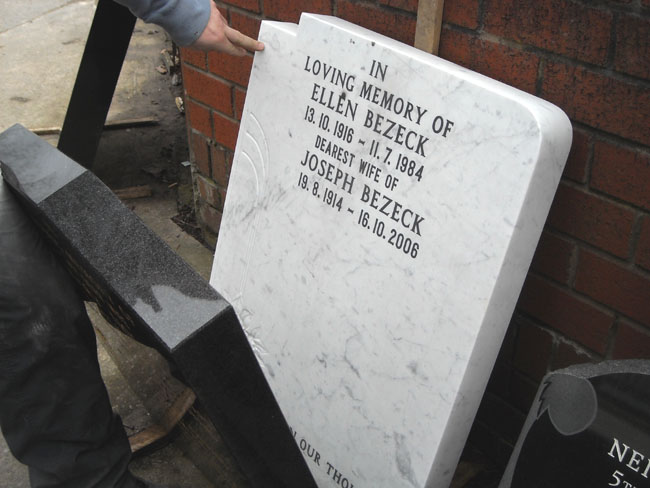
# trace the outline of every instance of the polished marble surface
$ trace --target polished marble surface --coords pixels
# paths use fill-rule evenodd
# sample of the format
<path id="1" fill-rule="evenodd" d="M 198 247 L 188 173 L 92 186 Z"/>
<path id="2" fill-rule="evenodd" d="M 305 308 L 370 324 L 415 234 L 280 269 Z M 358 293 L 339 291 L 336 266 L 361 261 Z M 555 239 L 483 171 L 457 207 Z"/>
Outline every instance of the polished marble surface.
<path id="1" fill-rule="evenodd" d="M 448 485 L 471 425 L 529 265 L 567 157 L 571 138 L 570 122 L 560 110 L 546 102 L 425 53 L 336 18 L 303 14 L 299 25 L 264 21 L 259 35 L 267 49 L 255 56 L 210 283 L 232 304 L 319 487 L 440 487 Z"/>

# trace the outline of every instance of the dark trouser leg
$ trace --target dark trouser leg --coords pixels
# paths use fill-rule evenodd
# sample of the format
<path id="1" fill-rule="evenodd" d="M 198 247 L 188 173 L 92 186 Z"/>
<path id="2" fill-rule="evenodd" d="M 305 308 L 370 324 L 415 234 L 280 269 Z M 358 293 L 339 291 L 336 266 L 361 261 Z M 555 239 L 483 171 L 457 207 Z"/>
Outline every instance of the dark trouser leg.
<path id="1" fill-rule="evenodd" d="M 120 486 L 126 481 L 130 450 L 121 422 L 113 413 L 99 372 L 94 332 L 81 301 L 69 276 L 46 246 L 38 232 L 20 209 L 4 182 L 0 181 L 0 424 L 8 445 L 16 458 L 29 466 L 31 483 L 33 487 L 106 488 Z"/>

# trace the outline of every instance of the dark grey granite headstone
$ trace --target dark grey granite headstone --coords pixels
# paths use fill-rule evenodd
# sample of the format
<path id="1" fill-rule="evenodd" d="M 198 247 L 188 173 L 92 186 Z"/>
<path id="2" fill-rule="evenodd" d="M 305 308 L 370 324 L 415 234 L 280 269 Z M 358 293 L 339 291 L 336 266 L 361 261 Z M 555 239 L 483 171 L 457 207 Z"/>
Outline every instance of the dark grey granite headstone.
<path id="1" fill-rule="evenodd" d="M 60 253 L 72 274 L 89 299 L 97 302 L 104 315 L 119 329 L 155 348 L 176 364 L 227 441 L 254 486 L 307 488 L 315 485 L 231 306 L 217 292 L 151 231 L 94 175 L 21 126 L 16 125 L 0 134 L 0 160 L 3 176 Z"/>
<path id="2" fill-rule="evenodd" d="M 650 361 L 646 360 L 607 361 L 596 365 L 578 365 L 549 374 L 543 380 L 499 488 L 556 488 L 599 487 L 644 488 L 650 487 Z"/>

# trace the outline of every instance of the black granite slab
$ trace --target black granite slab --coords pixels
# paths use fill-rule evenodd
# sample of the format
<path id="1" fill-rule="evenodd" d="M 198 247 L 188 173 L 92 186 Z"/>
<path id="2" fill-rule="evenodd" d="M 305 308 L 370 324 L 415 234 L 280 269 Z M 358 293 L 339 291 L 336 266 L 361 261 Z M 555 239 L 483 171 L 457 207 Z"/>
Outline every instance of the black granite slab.
<path id="1" fill-rule="evenodd" d="M 650 360 L 606 361 L 596 365 L 578 365 L 549 374 L 543 380 L 499 488 L 538 488 L 601 487 L 650 488 Z"/>
<path id="2" fill-rule="evenodd" d="M 158 350 L 177 365 L 182 375 L 193 389 L 213 422 L 225 438 L 253 486 L 306 488 L 316 486 L 230 304 L 149 229 L 94 175 L 21 126 L 16 125 L 0 134 L 0 162 L 3 176 L 49 239 L 86 295 L 98 304 L 103 313 L 114 326 Z"/>

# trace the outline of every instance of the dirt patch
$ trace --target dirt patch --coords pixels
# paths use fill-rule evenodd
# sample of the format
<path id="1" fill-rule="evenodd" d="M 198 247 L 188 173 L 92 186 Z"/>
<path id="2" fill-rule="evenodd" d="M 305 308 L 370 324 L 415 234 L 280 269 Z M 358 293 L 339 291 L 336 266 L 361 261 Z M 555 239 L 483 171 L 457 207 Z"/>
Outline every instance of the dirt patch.
<path id="1" fill-rule="evenodd" d="M 190 235 L 208 249 L 212 250 L 208 243 L 203 239 L 203 235 L 200 227 L 197 223 L 194 208 L 183 204 L 179 209 L 179 213 L 172 217 L 172 221 L 178 225 L 183 231 Z"/>

